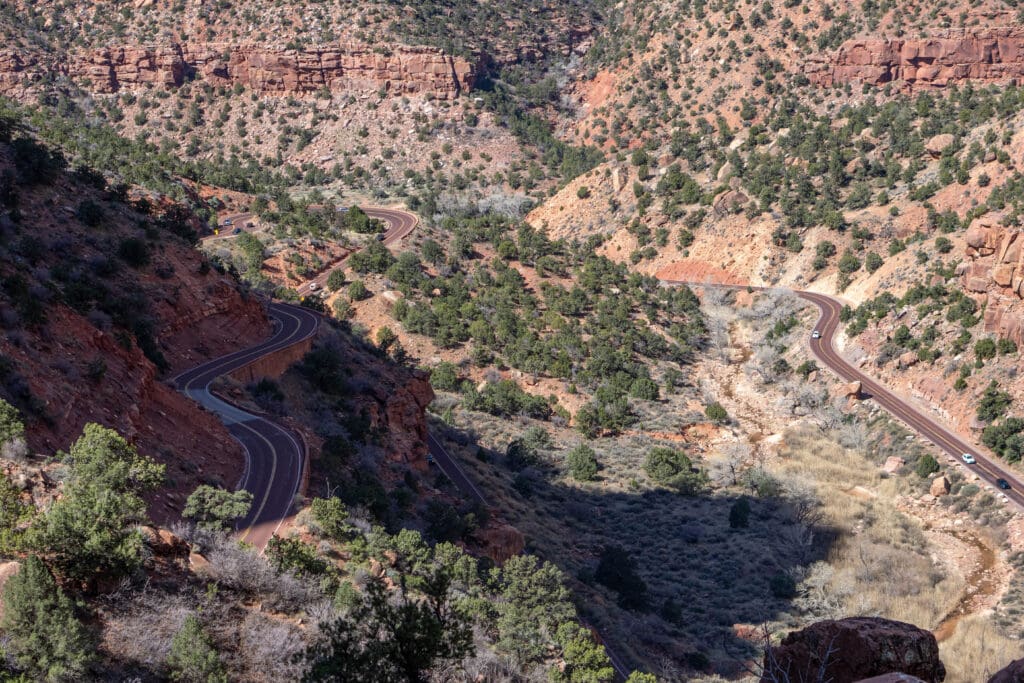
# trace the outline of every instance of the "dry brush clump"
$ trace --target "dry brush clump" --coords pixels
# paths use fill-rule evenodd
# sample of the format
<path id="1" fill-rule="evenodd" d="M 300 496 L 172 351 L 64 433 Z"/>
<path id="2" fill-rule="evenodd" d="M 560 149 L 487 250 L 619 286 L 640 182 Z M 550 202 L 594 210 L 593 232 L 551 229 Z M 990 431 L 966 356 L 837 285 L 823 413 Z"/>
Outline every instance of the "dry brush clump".
<path id="1" fill-rule="evenodd" d="M 991 615 L 985 612 L 965 617 L 958 622 L 955 630 L 951 636 L 940 643 L 940 657 L 945 665 L 947 673 L 946 683 L 969 683 L 980 680 L 986 680 L 1013 660 L 1020 657 L 1021 643 L 1019 639 L 1010 638 L 998 627 L 992 624 Z"/>
<path id="2" fill-rule="evenodd" d="M 802 579 L 802 593 L 797 603 L 808 615 L 816 618 L 876 614 L 929 627 L 935 627 L 957 602 L 964 586 L 963 578 L 931 558 L 931 549 L 919 523 L 897 510 L 894 499 L 907 487 L 900 479 L 884 478 L 864 455 L 842 447 L 828 435 L 811 427 L 787 432 L 779 472 L 816 489 L 824 517 L 835 530 L 836 540 L 826 558 L 812 566 Z"/>

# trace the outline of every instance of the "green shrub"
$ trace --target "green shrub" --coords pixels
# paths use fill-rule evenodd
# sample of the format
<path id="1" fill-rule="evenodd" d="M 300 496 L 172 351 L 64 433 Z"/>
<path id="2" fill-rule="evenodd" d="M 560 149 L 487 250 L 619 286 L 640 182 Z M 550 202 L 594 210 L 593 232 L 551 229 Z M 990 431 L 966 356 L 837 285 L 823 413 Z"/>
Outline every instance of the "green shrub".
<path id="1" fill-rule="evenodd" d="M 685 453 L 668 447 L 654 447 L 648 453 L 645 459 L 644 466 L 645 472 L 656 482 L 676 488 L 681 493 L 692 495 L 705 489 L 708 483 L 708 479 L 705 473 L 694 468 L 690 459 Z"/>
<path id="2" fill-rule="evenodd" d="M 145 240 L 137 238 L 126 238 L 120 241 L 118 249 L 118 256 L 129 265 L 135 268 L 140 268 L 148 264 L 150 259 L 148 245 Z"/>
<path id="3" fill-rule="evenodd" d="M 751 508 L 748 500 L 744 498 L 740 498 L 730 506 L 729 519 L 730 528 L 736 529 L 748 527 Z"/>
<path id="4" fill-rule="evenodd" d="M 310 505 L 310 512 L 316 525 L 324 536 L 339 542 L 349 540 L 355 528 L 348 524 L 348 513 L 340 499 L 336 497 L 329 498 L 314 498 Z"/>
<path id="5" fill-rule="evenodd" d="M 452 363 L 446 361 L 440 363 L 431 370 L 430 381 L 433 388 L 440 391 L 456 391 L 459 387 L 460 380 L 457 366 Z"/>
<path id="6" fill-rule="evenodd" d="M 939 470 L 939 464 L 933 456 L 929 454 L 924 454 L 918 461 L 915 470 L 919 477 L 926 478 Z"/>
<path id="7" fill-rule="evenodd" d="M 366 299 L 369 295 L 369 291 L 362 280 L 356 280 L 349 284 L 347 291 L 349 299 L 354 302 Z"/>
<path id="8" fill-rule="evenodd" d="M 96 646 L 93 638 L 77 616 L 74 604 L 65 594 L 38 556 L 30 555 L 25 560 L 19 572 L 10 578 L 4 586 L 3 597 L 4 612 L 1 626 L 7 641 L 5 645 L 6 654 L 35 679 L 49 681 L 86 680 L 90 663 L 95 659 Z"/>
<path id="9" fill-rule="evenodd" d="M 985 390 L 979 403 L 976 412 L 978 419 L 987 422 L 993 421 L 1004 415 L 1006 411 L 1013 401 L 1012 396 L 1008 393 L 1000 390 L 996 381 L 993 379 Z"/>
<path id="10" fill-rule="evenodd" d="M 326 285 L 329 290 L 333 292 L 339 291 L 344 285 L 346 280 L 345 279 L 344 271 L 339 268 L 331 271 L 326 281 Z"/>
<path id="11" fill-rule="evenodd" d="M 89 199 L 81 201 L 76 211 L 76 217 L 86 226 L 95 228 L 101 224 L 105 216 L 102 206 Z"/>
<path id="12" fill-rule="evenodd" d="M 595 453 L 592 448 L 585 444 L 580 444 L 567 453 L 567 462 L 570 473 L 573 478 L 579 481 L 591 481 L 595 479 L 598 471 L 598 464 Z"/>
<path id="13" fill-rule="evenodd" d="M 780 599 L 791 599 L 797 596 L 795 580 L 788 574 L 780 572 L 773 575 L 769 581 L 769 587 L 773 596 Z"/>
<path id="14" fill-rule="evenodd" d="M 224 489 L 207 485 L 200 485 L 189 495 L 182 513 L 183 517 L 194 520 L 198 527 L 213 531 L 228 530 L 235 521 L 247 515 L 251 507 L 253 497 L 251 493 L 243 489 L 231 492 Z"/>
<path id="15" fill-rule="evenodd" d="M 197 617 L 189 614 L 173 639 L 167 661 L 171 680 L 178 681 L 212 683 L 227 683 L 228 677 L 223 663 L 210 638 L 206 633 Z"/>
<path id="16" fill-rule="evenodd" d="M 994 340 L 989 337 L 985 337 L 976 341 L 974 347 L 974 351 L 977 358 L 985 360 L 995 357 L 997 350 L 997 346 Z"/>
<path id="17" fill-rule="evenodd" d="M 725 408 L 719 402 L 712 402 L 707 405 L 705 409 L 705 414 L 709 420 L 717 422 L 723 422 L 729 419 L 729 416 Z"/>
<path id="18" fill-rule="evenodd" d="M 631 610 L 641 610 L 646 609 L 648 602 L 647 588 L 646 584 L 637 572 L 637 564 L 635 559 L 623 548 L 616 546 L 606 546 L 602 552 L 594 576 L 596 581 L 615 591 L 619 594 L 619 603 L 623 608 Z"/>

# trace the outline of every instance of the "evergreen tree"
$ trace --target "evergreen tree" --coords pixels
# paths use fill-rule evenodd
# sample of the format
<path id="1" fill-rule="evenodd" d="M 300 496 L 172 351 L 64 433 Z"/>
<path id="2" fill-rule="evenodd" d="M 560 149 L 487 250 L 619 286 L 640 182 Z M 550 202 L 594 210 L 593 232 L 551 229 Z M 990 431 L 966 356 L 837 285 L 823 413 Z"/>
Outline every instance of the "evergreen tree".
<path id="1" fill-rule="evenodd" d="M 121 576 L 131 573 L 140 563 L 143 539 L 135 527 L 146 520 L 146 505 L 139 494 L 158 485 L 163 479 L 164 467 L 141 455 L 116 432 L 96 424 L 88 424 L 65 460 L 71 465 L 71 475 L 65 485 L 64 495 L 30 529 L 27 536 L 29 546 L 50 559 L 63 576 L 80 581 L 90 581 L 98 575 Z"/>
<path id="2" fill-rule="evenodd" d="M 449 601 L 450 580 L 443 580 L 444 573 L 436 576 L 437 582 L 428 582 L 426 600 L 415 599 L 406 593 L 404 576 L 400 594 L 396 601 L 381 581 L 374 579 L 367 584 L 363 596 L 346 615 L 321 626 L 325 638 L 309 650 L 306 656 L 311 665 L 305 681 L 360 681 L 364 683 L 394 683 L 398 681 L 417 683 L 427 680 L 426 672 L 437 660 L 460 660 L 473 651 L 472 634 L 467 617 Z"/>
<path id="3" fill-rule="evenodd" d="M 595 453 L 592 448 L 584 444 L 580 444 L 569 452 L 567 456 L 567 462 L 570 472 L 574 479 L 581 481 L 590 481 L 595 478 L 598 470 L 598 464 Z"/>
<path id="4" fill-rule="evenodd" d="M 53 681 L 82 679 L 93 659 L 94 645 L 92 637 L 76 615 L 73 603 L 59 587 L 48 569 L 37 556 L 30 555 L 23 564 L 19 572 L 8 580 L 3 593 L 4 614 L 0 626 L 9 640 L 9 648 L 17 665 L 39 679 Z"/>
<path id="5" fill-rule="evenodd" d="M 227 683 L 228 678 L 222 661 L 210 638 L 195 615 L 189 615 L 173 638 L 171 648 L 166 663 L 170 670 L 170 676 L 172 680 L 190 683 Z"/>
<path id="6" fill-rule="evenodd" d="M 555 638 L 562 650 L 562 657 L 564 661 L 564 670 L 552 669 L 550 678 L 555 683 L 602 683 L 615 679 L 615 671 L 603 646 L 595 642 L 589 631 L 574 622 L 565 622 L 559 628 Z"/>
<path id="7" fill-rule="evenodd" d="M 212 531 L 219 531 L 227 529 L 238 519 L 244 517 L 250 510 L 253 498 L 252 494 L 245 490 L 230 492 L 224 489 L 207 485 L 201 485 L 188 497 L 182 515 L 186 518 L 195 520 L 198 527 Z"/>

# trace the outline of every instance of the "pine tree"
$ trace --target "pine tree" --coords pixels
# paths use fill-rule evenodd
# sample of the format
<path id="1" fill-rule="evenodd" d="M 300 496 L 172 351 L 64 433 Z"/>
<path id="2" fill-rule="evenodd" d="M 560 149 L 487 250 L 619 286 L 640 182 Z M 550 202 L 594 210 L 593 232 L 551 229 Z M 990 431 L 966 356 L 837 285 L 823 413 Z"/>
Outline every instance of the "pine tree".
<path id="1" fill-rule="evenodd" d="M 94 644 L 91 635 L 77 617 L 74 604 L 57 585 L 51 573 L 40 559 L 34 555 L 28 557 L 18 573 L 7 581 L 3 594 L 4 614 L 0 626 L 9 639 L 9 647 L 17 665 L 39 679 L 53 681 L 83 678 L 93 658 Z"/>
<path id="2" fill-rule="evenodd" d="M 228 679 L 224 666 L 217 652 L 196 615 L 189 615 L 173 638 L 170 652 L 167 659 L 167 664 L 171 671 L 171 680 L 193 683 L 226 683 Z"/>

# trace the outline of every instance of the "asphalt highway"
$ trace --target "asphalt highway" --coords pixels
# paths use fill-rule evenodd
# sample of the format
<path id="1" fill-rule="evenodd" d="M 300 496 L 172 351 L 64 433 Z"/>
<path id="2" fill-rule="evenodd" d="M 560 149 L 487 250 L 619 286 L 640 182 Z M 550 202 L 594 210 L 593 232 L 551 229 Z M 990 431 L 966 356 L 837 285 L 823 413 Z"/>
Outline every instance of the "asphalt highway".
<path id="1" fill-rule="evenodd" d="M 418 218 L 413 214 L 402 210 L 379 208 L 363 208 L 369 217 L 384 221 L 389 227 L 383 234 L 383 244 L 389 246 L 400 240 L 412 232 L 418 224 Z M 297 287 L 298 293 L 303 296 L 315 291 L 322 291 L 331 272 L 338 267 L 344 267 L 352 254 L 325 267 L 319 275 Z M 317 284 L 315 289 L 310 288 L 311 283 Z"/>
<path id="2" fill-rule="evenodd" d="M 781 290 L 791 292 L 817 306 L 820 316 L 815 328 L 821 335 L 819 339 L 809 338 L 811 353 L 824 365 L 845 381 L 861 381 L 863 398 L 873 400 L 882 408 L 944 452 L 950 461 L 977 475 L 990 486 L 994 495 L 1005 498 L 1024 510 L 1024 484 L 1013 470 L 966 439 L 919 410 L 909 401 L 899 396 L 847 361 L 835 348 L 834 338 L 840 324 L 840 312 L 844 304 L 837 298 L 818 293 L 795 290 Z M 748 289 L 743 286 L 662 280 L 666 284 L 685 284 L 697 287 L 714 287 L 736 289 Z M 1005 479 L 1012 486 L 1008 492 L 997 488 L 996 479 Z M 974 455 L 976 465 L 965 465 L 961 456 L 966 453 Z M 760 291 L 772 288 L 750 287 L 751 290 Z"/>
<path id="3" fill-rule="evenodd" d="M 236 524 L 242 539 L 262 549 L 293 511 L 294 502 L 301 480 L 305 454 L 299 440 L 291 431 L 259 415 L 253 414 L 225 401 L 212 393 L 209 388 L 217 378 L 242 367 L 264 356 L 302 341 L 314 335 L 320 323 L 320 317 L 308 309 L 284 303 L 271 303 L 267 309 L 276 330 L 271 337 L 260 344 L 222 356 L 180 374 L 171 381 L 185 394 L 219 416 L 230 432 L 242 445 L 246 453 L 245 466 L 237 485 L 253 493 L 253 504 L 248 515 Z M 371 216 L 385 221 L 390 225 L 383 241 L 387 246 L 410 234 L 417 224 L 417 218 L 412 214 L 400 210 L 372 208 L 365 210 Z M 447 454 L 436 456 L 439 464 L 446 463 L 457 486 L 472 485 Z M 234 224 L 247 219 L 248 213 L 231 217 Z M 444 450 L 430 437 L 439 450 Z M 321 277 L 326 282 L 326 272 Z"/>
<path id="4" fill-rule="evenodd" d="M 179 390 L 219 416 L 230 432 L 242 445 L 246 453 L 246 464 L 237 486 L 253 493 L 253 503 L 248 515 L 237 523 L 241 539 L 263 548 L 292 511 L 293 504 L 302 476 L 304 449 L 291 431 L 263 417 L 246 411 L 219 398 L 210 391 L 210 387 L 217 378 L 244 366 L 259 358 L 304 340 L 315 334 L 321 321 L 318 315 L 306 309 L 288 304 L 272 303 L 268 308 L 275 330 L 271 337 L 260 344 L 223 356 L 180 374 L 172 380 Z"/>

